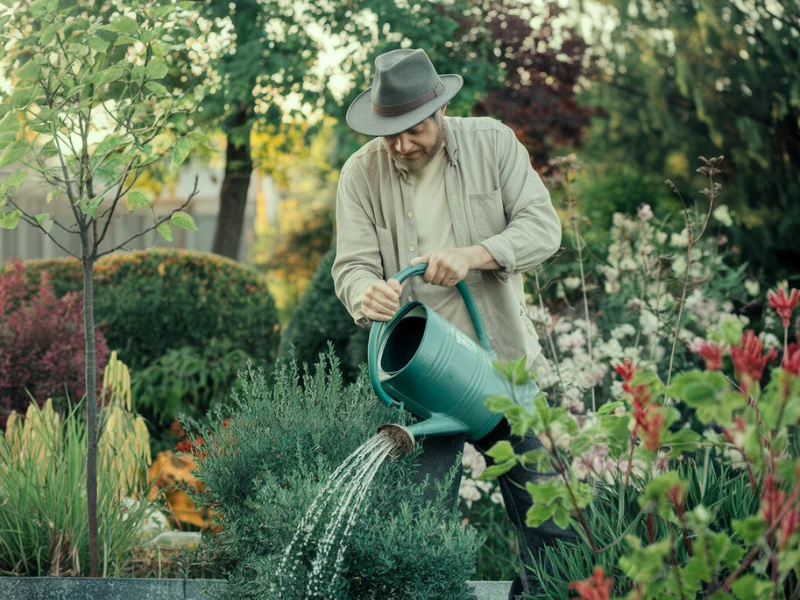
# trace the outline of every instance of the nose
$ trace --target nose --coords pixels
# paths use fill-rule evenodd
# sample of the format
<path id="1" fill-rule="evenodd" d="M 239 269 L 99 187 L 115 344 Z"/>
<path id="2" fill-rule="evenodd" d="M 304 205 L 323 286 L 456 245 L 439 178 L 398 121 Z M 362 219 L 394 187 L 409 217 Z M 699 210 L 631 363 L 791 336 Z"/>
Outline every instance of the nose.
<path id="1" fill-rule="evenodd" d="M 396 153 L 403 154 L 407 154 L 413 151 L 413 146 L 411 142 L 410 138 L 407 133 L 403 132 L 398 136 L 394 142 L 394 149 Z"/>

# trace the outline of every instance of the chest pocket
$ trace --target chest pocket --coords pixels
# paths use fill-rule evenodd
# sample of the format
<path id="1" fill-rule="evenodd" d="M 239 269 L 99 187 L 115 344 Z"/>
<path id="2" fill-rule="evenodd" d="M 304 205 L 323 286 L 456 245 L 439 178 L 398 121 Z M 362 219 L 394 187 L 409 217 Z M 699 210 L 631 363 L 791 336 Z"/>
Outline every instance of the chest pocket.
<path id="1" fill-rule="evenodd" d="M 475 223 L 479 239 L 481 241 L 500 233 L 507 227 L 507 222 L 503 206 L 502 197 L 502 191 L 499 189 L 493 191 L 482 193 L 469 194 L 469 200 Z"/>
<path id="2" fill-rule="evenodd" d="M 383 228 L 376 225 L 376 230 L 385 278 L 391 277 L 399 270 L 393 242 L 392 235 L 389 229 Z"/>

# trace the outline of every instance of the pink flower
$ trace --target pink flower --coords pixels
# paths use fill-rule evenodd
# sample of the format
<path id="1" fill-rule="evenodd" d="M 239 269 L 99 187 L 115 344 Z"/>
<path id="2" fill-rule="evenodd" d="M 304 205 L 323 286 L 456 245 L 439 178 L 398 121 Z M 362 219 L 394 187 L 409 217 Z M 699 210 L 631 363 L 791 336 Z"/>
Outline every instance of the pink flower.
<path id="1" fill-rule="evenodd" d="M 797 289 L 792 289 L 788 297 L 784 288 L 779 288 L 777 294 L 770 290 L 767 294 L 769 305 L 778 313 L 782 320 L 784 327 L 788 327 L 790 322 L 791 316 L 793 311 L 800 302 L 800 291 Z"/>
<path id="2" fill-rule="evenodd" d="M 761 356 L 762 346 L 762 341 L 758 339 L 752 330 L 747 330 L 743 335 L 740 346 L 731 346 L 731 357 L 734 363 L 734 370 L 746 393 L 750 383 L 760 381 L 766 364 L 777 357 L 777 351 L 773 348 L 765 355 Z"/>
<path id="3" fill-rule="evenodd" d="M 704 340 L 699 344 L 699 348 L 695 352 L 699 354 L 705 361 L 706 369 L 714 371 L 720 370 L 722 362 L 723 349 L 722 345 Z"/>
<path id="4" fill-rule="evenodd" d="M 800 375 L 800 344 L 793 343 L 789 344 L 783 358 L 782 367 L 785 371 L 794 375 Z"/>

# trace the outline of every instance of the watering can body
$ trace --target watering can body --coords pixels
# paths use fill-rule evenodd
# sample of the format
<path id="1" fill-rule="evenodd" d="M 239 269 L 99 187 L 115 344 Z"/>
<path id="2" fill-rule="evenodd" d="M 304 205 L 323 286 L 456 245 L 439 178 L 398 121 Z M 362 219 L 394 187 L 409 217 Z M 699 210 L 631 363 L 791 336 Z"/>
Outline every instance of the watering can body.
<path id="1" fill-rule="evenodd" d="M 387 322 L 374 322 L 371 330 L 368 351 L 370 378 L 377 395 L 387 404 L 398 403 L 422 420 L 407 429 L 414 436 L 465 433 L 468 440 L 475 441 L 487 435 L 502 419 L 502 414 L 491 412 L 485 405 L 486 399 L 494 394 L 530 399 L 537 395 L 538 389 L 534 382 L 514 386 L 493 365 L 494 354 L 490 347 L 476 307 L 463 280 L 457 286 L 464 300 L 481 344 L 479 345 L 429 307 L 419 302 L 407 303 Z M 394 278 L 400 282 L 410 276 L 424 273 L 428 265 L 420 264 L 401 270 Z"/>

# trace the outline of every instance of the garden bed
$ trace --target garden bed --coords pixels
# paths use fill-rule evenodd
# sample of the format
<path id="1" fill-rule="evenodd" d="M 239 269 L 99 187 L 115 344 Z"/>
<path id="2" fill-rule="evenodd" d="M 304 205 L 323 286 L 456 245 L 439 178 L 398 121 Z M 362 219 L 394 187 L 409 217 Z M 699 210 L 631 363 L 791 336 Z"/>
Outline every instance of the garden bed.
<path id="1" fill-rule="evenodd" d="M 37 577 L 0 577 L 0 597 L 9 600 L 85 600 L 89 598 L 102 598 L 106 600 L 131 600 L 145 598 L 149 600 L 211 600 L 213 596 L 205 592 L 213 587 L 224 586 L 227 582 L 220 580 L 106 578 Z M 478 600 L 506 599 L 511 582 L 483 582 L 469 582 Z"/>

